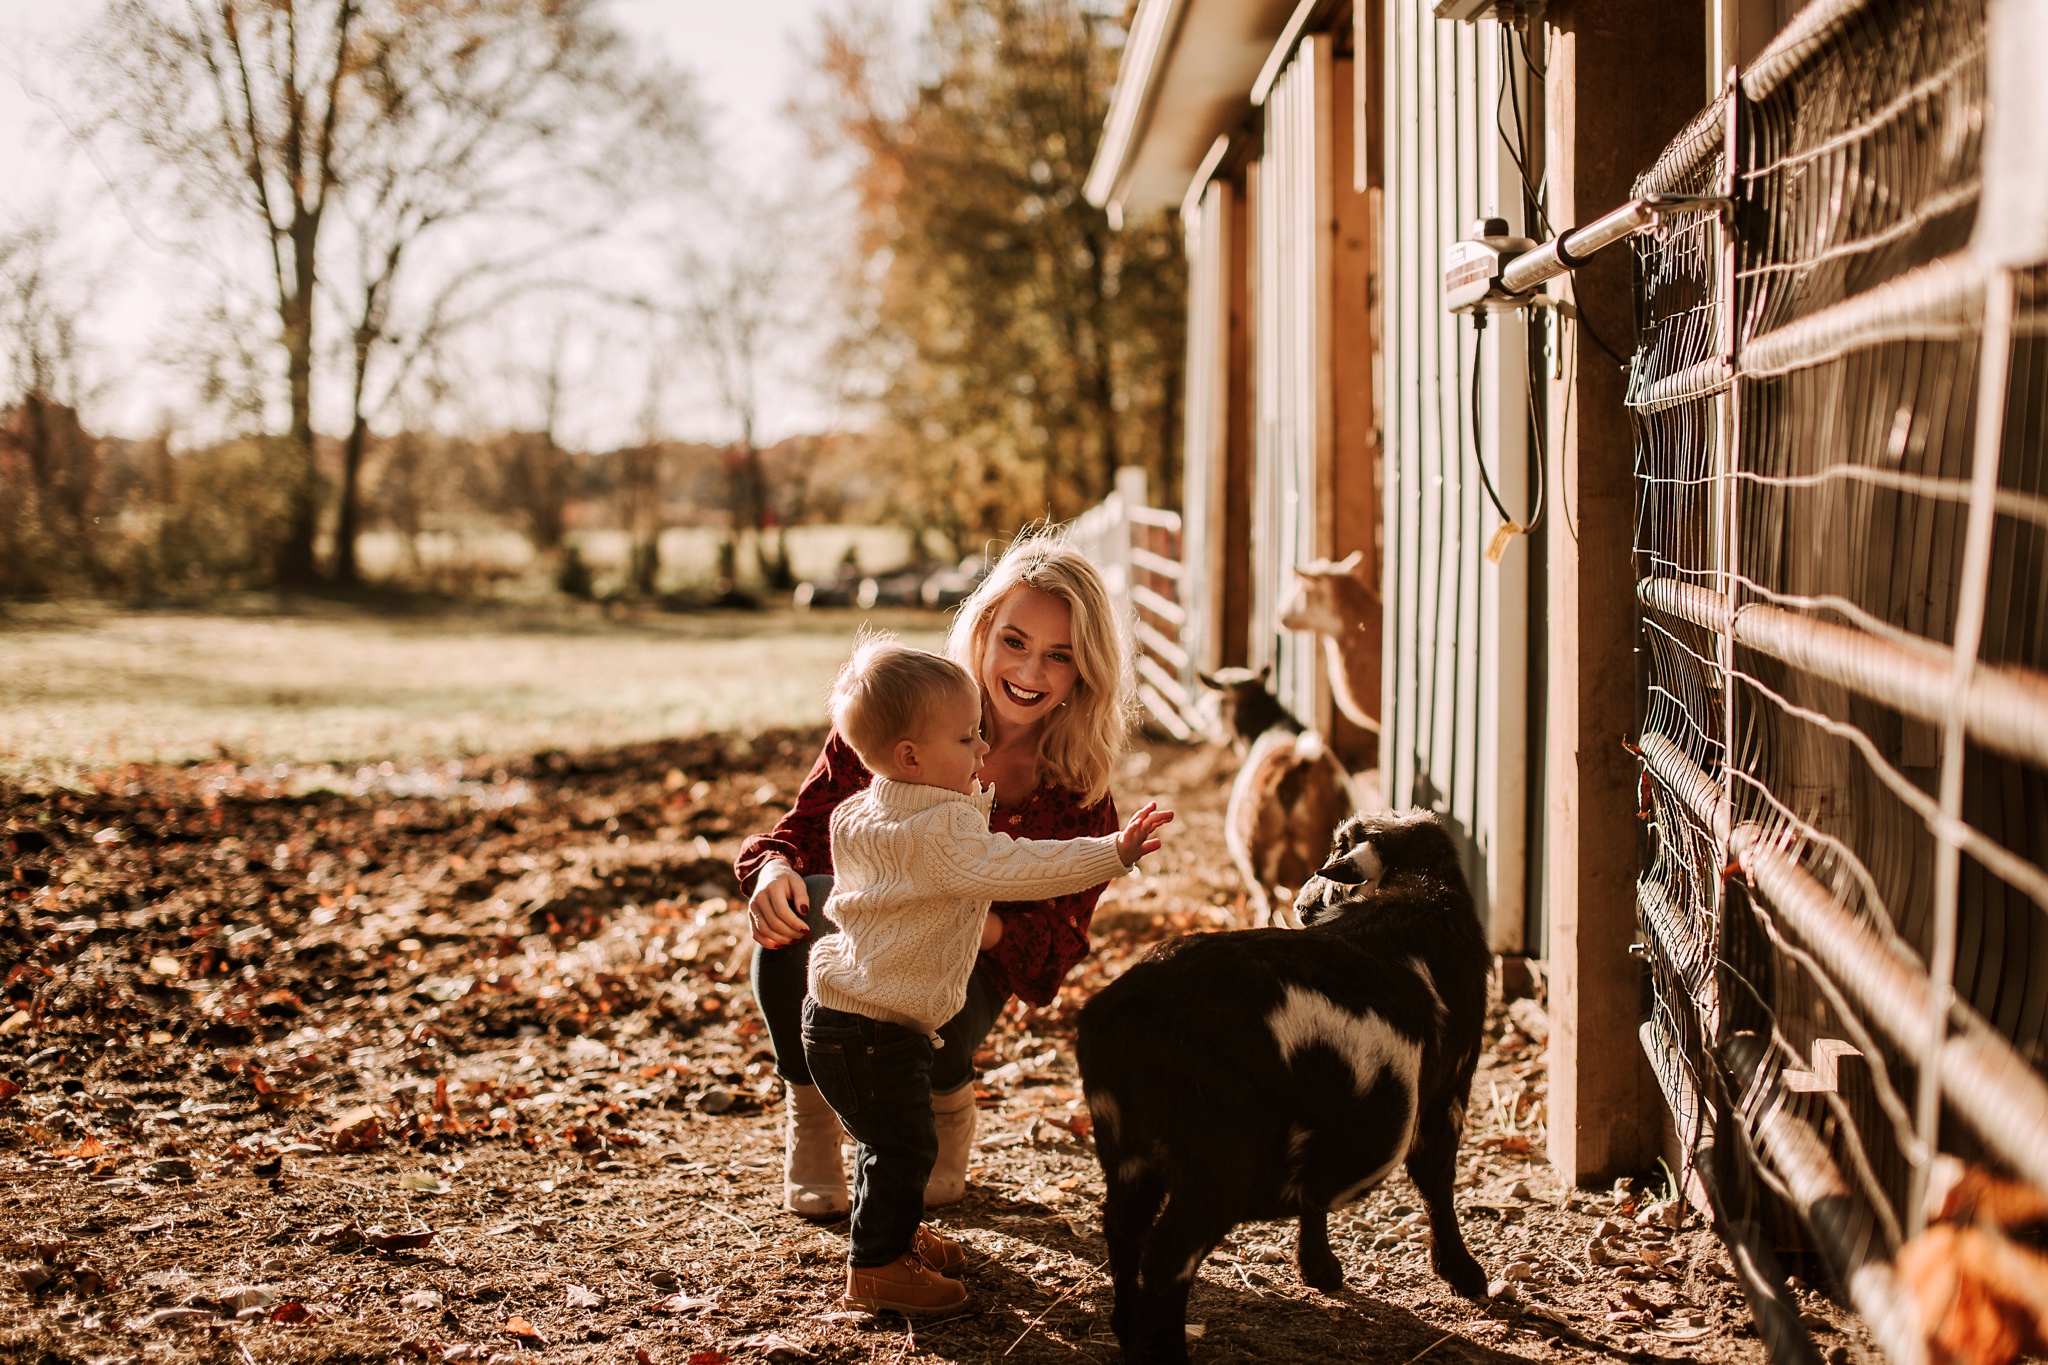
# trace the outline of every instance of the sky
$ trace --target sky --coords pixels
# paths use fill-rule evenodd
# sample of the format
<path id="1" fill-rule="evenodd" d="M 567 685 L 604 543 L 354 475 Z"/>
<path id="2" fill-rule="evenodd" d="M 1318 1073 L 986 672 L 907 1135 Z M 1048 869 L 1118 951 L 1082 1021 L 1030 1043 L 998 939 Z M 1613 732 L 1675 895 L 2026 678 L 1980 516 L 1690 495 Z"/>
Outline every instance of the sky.
<path id="1" fill-rule="evenodd" d="M 58 212 L 64 256 L 86 280 L 84 330 L 99 365 L 88 417 L 109 434 L 141 436 L 180 419 L 191 381 L 164 360 L 193 301 L 179 286 L 189 266 L 160 244 L 135 205 L 113 203 L 101 177 L 51 107 L 42 51 L 100 8 L 100 0 L 0 0 L 0 187 L 0 229 L 22 205 L 50 205 Z M 693 74 L 710 115 L 711 149 L 730 179 L 774 195 L 814 174 L 801 138 L 782 111 L 805 77 L 802 51 L 823 15 L 842 10 L 848 0 L 609 0 L 614 22 Z M 844 417 L 813 378 L 810 358 L 824 338 L 815 336 L 785 346 L 761 384 L 762 435 L 769 439 L 831 425 Z M 571 390 L 565 433 L 593 447 L 633 440 L 645 423 L 644 378 L 630 394 L 595 377 Z M 728 439 L 726 416 L 690 364 L 678 358 L 660 399 L 662 434 L 698 439 Z M 928 0 L 883 0 L 907 43 Z M 584 368 L 596 377 L 606 366 L 594 355 Z M 480 392 L 480 406 L 489 410 L 494 400 Z"/>

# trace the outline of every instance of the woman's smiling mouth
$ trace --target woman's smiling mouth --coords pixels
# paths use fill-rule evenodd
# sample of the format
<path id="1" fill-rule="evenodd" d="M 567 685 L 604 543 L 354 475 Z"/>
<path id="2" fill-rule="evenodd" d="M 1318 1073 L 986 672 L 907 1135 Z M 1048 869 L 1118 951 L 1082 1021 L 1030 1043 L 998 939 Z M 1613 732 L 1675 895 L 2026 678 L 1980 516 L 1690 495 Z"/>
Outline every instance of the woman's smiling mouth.
<path id="1" fill-rule="evenodd" d="M 1043 700 L 1048 693 L 1041 691 L 1026 691 L 1018 688 L 1007 680 L 1002 680 L 1001 684 L 1003 692 L 1008 699 L 1021 706 L 1032 706 Z"/>

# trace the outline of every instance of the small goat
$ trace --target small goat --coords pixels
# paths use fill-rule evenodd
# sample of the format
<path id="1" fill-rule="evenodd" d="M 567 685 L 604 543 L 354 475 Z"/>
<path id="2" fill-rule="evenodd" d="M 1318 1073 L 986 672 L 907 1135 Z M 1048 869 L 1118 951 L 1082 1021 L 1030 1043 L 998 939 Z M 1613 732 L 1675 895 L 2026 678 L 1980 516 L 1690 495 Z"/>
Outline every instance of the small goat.
<path id="1" fill-rule="evenodd" d="M 1246 756 L 1234 780 L 1225 811 L 1225 843 L 1246 885 L 1256 928 L 1274 923 L 1276 904 L 1281 922 L 1299 928 L 1292 914 L 1292 894 L 1321 862 L 1334 829 L 1355 806 L 1351 780 L 1317 731 L 1306 729 L 1265 686 L 1269 670 L 1228 669 L 1200 677 L 1220 694 L 1220 720 L 1225 731 Z"/>
<path id="2" fill-rule="evenodd" d="M 1436 1273 L 1469 1299 L 1484 1300 L 1488 1277 L 1464 1245 L 1452 1203 L 1456 1156 L 1482 1035 L 1489 954 L 1457 852 L 1434 815 L 1410 811 L 1358 817 L 1340 830 L 1330 860 L 1299 893 L 1307 928 L 1200 935 L 1168 942 L 1090 1000 L 1080 1014 L 1077 1053 L 1107 1190 L 1104 1223 L 1115 1293 L 1113 1324 L 1129 1362 L 1185 1362 L 1184 1320 L 1189 1289 L 1203 1260 L 1237 1222 L 1299 1217 L 1297 1265 L 1306 1284 L 1334 1293 L 1344 1277 L 1328 1241 L 1326 1214 L 1373 1188 L 1402 1161 L 1428 1208 Z"/>
<path id="3" fill-rule="evenodd" d="M 1340 561 L 1321 559 L 1292 567 L 1295 583 L 1280 607 L 1280 624 L 1291 630 L 1311 631 L 1323 637 L 1326 667 L 1336 705 L 1353 723 L 1376 733 L 1380 729 L 1383 604 L 1378 588 L 1362 574 L 1363 552 L 1356 552 Z"/>

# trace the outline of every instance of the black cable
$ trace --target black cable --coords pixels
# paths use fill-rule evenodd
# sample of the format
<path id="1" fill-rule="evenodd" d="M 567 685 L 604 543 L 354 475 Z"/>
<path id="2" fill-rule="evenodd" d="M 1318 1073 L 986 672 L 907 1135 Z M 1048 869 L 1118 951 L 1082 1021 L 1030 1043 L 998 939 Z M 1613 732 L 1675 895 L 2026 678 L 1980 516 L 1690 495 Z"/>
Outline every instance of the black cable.
<path id="1" fill-rule="evenodd" d="M 1475 348 L 1471 372 L 1470 397 L 1472 444 L 1474 459 L 1484 490 L 1503 523 L 1519 528 L 1518 534 L 1530 534 L 1540 525 L 1545 509 L 1545 487 L 1547 475 L 1542 449 L 1538 446 L 1536 495 L 1530 521 L 1524 525 L 1508 513 L 1486 466 L 1480 439 L 1480 377 L 1482 368 L 1483 340 L 1481 336 L 1486 326 L 1486 315 L 1482 310 L 1473 313 L 1475 340 Z"/>

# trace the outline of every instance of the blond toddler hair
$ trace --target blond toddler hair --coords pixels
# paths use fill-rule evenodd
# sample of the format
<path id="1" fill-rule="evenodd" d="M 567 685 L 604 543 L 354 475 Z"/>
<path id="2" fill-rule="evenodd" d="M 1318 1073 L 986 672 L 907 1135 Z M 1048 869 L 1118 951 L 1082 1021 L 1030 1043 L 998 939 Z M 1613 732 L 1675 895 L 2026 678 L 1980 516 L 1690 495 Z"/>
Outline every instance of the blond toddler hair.
<path id="1" fill-rule="evenodd" d="M 981 692 L 965 668 L 943 655 L 909 646 L 885 632 L 865 633 L 835 678 L 828 702 L 831 721 L 870 770 L 879 772 L 889 761 L 892 748 L 900 739 L 920 737 L 934 709 L 948 700 L 970 699 L 979 705 Z"/>

